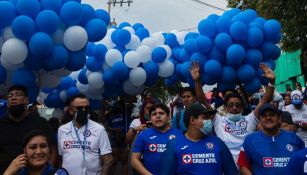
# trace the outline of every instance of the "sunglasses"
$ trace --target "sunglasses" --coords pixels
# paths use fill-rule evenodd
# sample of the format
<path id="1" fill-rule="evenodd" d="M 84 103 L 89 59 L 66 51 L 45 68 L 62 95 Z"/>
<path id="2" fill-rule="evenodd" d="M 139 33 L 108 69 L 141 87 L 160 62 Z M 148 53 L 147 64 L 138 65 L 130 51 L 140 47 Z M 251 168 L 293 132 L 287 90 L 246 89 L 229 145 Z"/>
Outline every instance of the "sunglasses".
<path id="1" fill-rule="evenodd" d="M 90 109 L 90 107 L 88 106 L 70 106 L 76 109 L 78 111 L 82 111 L 80 110 L 85 111 L 89 111 Z"/>
<path id="2" fill-rule="evenodd" d="M 242 106 L 242 104 L 240 103 L 229 103 L 228 102 L 227 107 L 231 108 L 236 107 L 237 108 L 241 108 Z"/>

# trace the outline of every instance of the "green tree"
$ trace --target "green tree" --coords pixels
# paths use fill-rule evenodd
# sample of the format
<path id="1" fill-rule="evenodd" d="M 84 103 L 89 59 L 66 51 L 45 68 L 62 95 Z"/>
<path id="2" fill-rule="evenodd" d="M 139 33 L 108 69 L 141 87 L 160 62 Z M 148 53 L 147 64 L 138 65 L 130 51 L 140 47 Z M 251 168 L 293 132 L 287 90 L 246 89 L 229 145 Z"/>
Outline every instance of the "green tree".
<path id="1" fill-rule="evenodd" d="M 262 16 L 268 19 L 272 18 L 276 19 L 281 23 L 282 27 L 282 34 L 283 32 L 281 43 L 281 48 L 285 51 L 292 51 L 301 50 L 301 55 L 303 71 L 306 78 L 307 72 L 307 0 L 228 0 L 228 7 L 236 7 L 241 9 L 245 9 L 250 8 L 255 9 L 258 13 L 258 15 Z"/>

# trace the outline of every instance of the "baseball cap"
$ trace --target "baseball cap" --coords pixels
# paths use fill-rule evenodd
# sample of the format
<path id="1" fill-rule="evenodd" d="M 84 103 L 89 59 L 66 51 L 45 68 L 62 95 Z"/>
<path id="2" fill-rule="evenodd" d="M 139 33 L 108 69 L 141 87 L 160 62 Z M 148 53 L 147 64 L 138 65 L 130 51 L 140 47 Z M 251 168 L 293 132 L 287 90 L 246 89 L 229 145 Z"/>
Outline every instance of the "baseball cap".
<path id="1" fill-rule="evenodd" d="M 295 90 L 291 92 L 291 99 L 303 99 L 303 95 L 301 91 L 297 90 Z"/>
<path id="2" fill-rule="evenodd" d="M 278 111 L 274 106 L 268 103 L 266 103 L 260 107 L 259 112 L 260 116 L 264 114 L 263 113 L 267 110 L 269 110 L 275 113 L 279 112 Z"/>
<path id="3" fill-rule="evenodd" d="M 191 116 L 195 116 L 194 117 L 199 115 L 202 114 L 214 114 L 218 111 L 212 109 L 208 109 L 203 105 L 199 103 L 195 103 L 193 104 L 187 108 L 186 108 L 185 112 L 185 116 L 183 117 L 188 118 Z"/>

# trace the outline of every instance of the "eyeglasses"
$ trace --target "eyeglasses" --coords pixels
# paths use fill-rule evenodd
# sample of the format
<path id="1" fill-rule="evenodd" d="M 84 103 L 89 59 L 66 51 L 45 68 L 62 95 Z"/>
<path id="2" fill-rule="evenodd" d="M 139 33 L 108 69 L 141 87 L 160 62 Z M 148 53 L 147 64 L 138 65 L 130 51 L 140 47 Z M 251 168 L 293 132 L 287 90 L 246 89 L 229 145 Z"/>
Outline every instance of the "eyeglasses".
<path id="1" fill-rule="evenodd" d="M 232 107 L 241 108 L 242 106 L 242 104 L 240 103 L 228 103 L 227 106 L 229 108 L 234 108 Z"/>
<path id="2" fill-rule="evenodd" d="M 85 111 L 89 111 L 90 109 L 90 107 L 88 106 L 70 106 L 76 109 L 78 111 L 82 111 L 80 110 Z"/>
<path id="3" fill-rule="evenodd" d="M 9 93 L 7 96 L 8 99 L 15 97 L 18 98 L 26 95 L 22 94 L 24 93 L 20 93 L 16 92 L 18 93 Z"/>

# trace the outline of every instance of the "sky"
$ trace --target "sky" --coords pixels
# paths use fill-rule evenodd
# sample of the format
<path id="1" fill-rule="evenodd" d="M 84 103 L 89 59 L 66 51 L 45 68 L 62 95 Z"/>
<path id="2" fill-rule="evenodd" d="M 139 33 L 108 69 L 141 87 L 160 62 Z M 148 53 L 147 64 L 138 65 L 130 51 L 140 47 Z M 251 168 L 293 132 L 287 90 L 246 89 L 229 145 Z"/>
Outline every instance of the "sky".
<path id="1" fill-rule="evenodd" d="M 169 32 L 173 30 L 186 31 L 196 31 L 199 21 L 205 18 L 211 14 L 219 14 L 223 13 L 223 9 L 226 9 L 227 4 L 227 0 L 133 0 L 129 7 L 128 4 L 116 4 L 115 6 L 111 5 L 111 12 L 110 14 L 112 21 L 114 17 L 117 23 L 126 22 L 133 24 L 138 22 L 143 24 L 151 32 Z M 107 0 L 82 0 L 82 3 L 86 3 L 92 6 L 96 9 L 108 9 Z M 115 1 L 120 2 L 120 0 Z"/>

